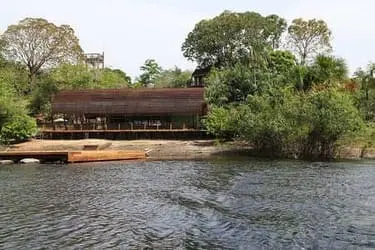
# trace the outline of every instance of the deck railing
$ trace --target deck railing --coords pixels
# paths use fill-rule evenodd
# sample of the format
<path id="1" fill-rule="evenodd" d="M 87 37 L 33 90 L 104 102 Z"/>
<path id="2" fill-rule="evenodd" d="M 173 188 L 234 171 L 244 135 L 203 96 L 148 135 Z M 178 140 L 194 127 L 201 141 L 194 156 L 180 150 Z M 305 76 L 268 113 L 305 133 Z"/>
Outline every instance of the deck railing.
<path id="1" fill-rule="evenodd" d="M 95 124 L 94 123 L 88 124 L 78 124 L 48 123 L 40 123 L 38 128 L 42 131 L 61 131 L 65 130 L 70 131 L 87 131 L 85 130 L 92 131 L 135 131 L 140 130 L 161 131 L 192 130 L 199 130 L 202 128 L 188 124 L 183 123 L 181 124 L 171 123 L 155 124 L 149 125 L 151 124 L 140 124 L 126 123 L 125 122 L 121 123 Z"/>

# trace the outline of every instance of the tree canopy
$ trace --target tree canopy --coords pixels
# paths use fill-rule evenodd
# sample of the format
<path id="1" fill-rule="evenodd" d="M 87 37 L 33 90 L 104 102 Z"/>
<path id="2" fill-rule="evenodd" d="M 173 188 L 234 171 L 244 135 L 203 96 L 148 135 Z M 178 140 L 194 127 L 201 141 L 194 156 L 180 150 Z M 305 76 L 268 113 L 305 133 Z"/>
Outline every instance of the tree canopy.
<path id="1" fill-rule="evenodd" d="M 144 64 L 144 65 L 141 66 L 140 69 L 142 72 L 142 73 L 139 78 L 139 82 L 145 87 L 146 87 L 152 84 L 155 84 L 155 80 L 159 77 L 162 70 L 162 69 L 156 61 L 157 60 L 151 59 L 147 59 Z"/>
<path id="2" fill-rule="evenodd" d="M 191 80 L 192 74 L 192 72 L 188 70 L 182 70 L 176 66 L 172 69 L 162 70 L 159 75 L 155 80 L 155 87 L 160 88 L 184 88 L 189 86 Z"/>
<path id="3" fill-rule="evenodd" d="M 331 44 L 332 34 L 325 21 L 316 19 L 306 20 L 299 18 L 293 20 L 291 25 L 288 28 L 288 39 L 289 47 L 295 52 L 298 57 L 299 61 L 301 65 L 305 65 L 307 61 L 311 59 L 318 54 L 320 54 L 331 50 Z"/>
<path id="4" fill-rule="evenodd" d="M 32 85 L 37 73 L 43 68 L 53 67 L 63 62 L 76 62 L 82 55 L 82 50 L 79 44 L 79 41 L 75 34 L 74 30 L 68 25 L 64 25 L 58 26 L 42 18 L 26 18 L 17 23 L 19 24 L 10 25 L 0 38 L 3 45 L 3 54 L 5 58 L 20 62 L 26 66 L 29 72 L 29 84 Z M 30 91 L 31 87 L 30 85 L 28 91 Z"/>
<path id="5" fill-rule="evenodd" d="M 219 67 L 230 66 L 240 62 L 252 64 L 262 65 L 265 57 L 269 48 L 277 48 L 280 43 L 282 34 L 286 28 L 286 20 L 276 15 L 265 17 L 255 12 L 245 12 L 241 13 L 226 11 L 221 14 L 211 19 L 200 21 L 188 35 L 182 46 L 182 50 L 185 57 L 196 62 L 201 66 L 212 66 Z"/>

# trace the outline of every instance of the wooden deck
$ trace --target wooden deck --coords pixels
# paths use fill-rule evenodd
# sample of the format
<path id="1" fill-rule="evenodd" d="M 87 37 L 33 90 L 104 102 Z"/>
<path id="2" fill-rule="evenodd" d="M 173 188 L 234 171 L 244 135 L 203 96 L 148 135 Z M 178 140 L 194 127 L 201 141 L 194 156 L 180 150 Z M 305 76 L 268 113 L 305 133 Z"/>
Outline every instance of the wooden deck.
<path id="1" fill-rule="evenodd" d="M 40 129 L 39 137 L 42 139 L 62 139 L 66 140 L 73 139 L 107 139 L 114 140 L 118 139 L 123 140 L 146 139 L 207 139 L 211 138 L 206 131 L 202 130 L 192 129 L 150 129 L 128 130 L 74 130 L 70 129 L 68 130 L 60 129 L 56 130 L 50 129 Z"/>
<path id="2" fill-rule="evenodd" d="M 84 132 L 82 133 L 93 132 L 99 132 L 118 133 L 135 133 L 154 132 L 171 132 L 175 133 L 184 132 L 198 132 L 203 130 L 191 129 L 137 129 L 129 130 L 131 129 L 121 130 L 116 129 L 114 130 L 108 130 L 110 129 L 104 130 L 92 130 L 94 129 L 88 130 L 81 130 L 67 129 L 69 130 L 59 129 L 54 130 L 52 129 L 40 129 L 41 132 L 48 133 L 77 133 Z"/>
<path id="3" fill-rule="evenodd" d="M 16 162 L 26 158 L 34 158 L 39 160 L 42 162 L 65 162 L 69 163 L 82 162 L 112 161 L 133 160 L 137 160 L 146 159 L 146 153 L 141 151 L 112 151 L 108 150 L 99 151 L 93 150 L 91 151 L 30 151 L 26 152 L 22 151 L 0 152 L 0 159 L 5 160 L 12 160 Z"/>

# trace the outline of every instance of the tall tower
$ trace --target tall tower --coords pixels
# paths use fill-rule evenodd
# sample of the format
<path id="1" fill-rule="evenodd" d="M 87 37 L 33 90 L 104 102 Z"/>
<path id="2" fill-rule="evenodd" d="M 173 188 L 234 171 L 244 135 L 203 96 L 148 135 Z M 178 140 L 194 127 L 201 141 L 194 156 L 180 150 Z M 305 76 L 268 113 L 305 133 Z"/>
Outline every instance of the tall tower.
<path id="1" fill-rule="evenodd" d="M 86 53 L 85 56 L 85 61 L 87 66 L 93 69 L 103 69 L 104 67 L 104 52 L 101 53 L 103 54 L 97 53 Z"/>

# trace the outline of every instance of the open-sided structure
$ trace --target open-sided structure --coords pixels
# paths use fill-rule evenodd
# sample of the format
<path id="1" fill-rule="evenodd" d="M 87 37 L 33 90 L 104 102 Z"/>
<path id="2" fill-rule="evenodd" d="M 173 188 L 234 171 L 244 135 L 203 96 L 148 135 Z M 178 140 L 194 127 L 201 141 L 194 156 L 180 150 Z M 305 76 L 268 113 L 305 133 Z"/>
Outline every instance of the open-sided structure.
<path id="1" fill-rule="evenodd" d="M 57 118 L 64 122 L 65 129 L 82 130 L 129 130 L 146 129 L 151 130 L 193 129 L 197 130 L 201 128 L 201 118 L 207 113 L 207 107 L 204 100 L 204 88 L 193 88 L 175 89 L 171 88 L 159 89 L 153 89 L 143 88 L 141 89 L 110 89 L 88 90 L 61 91 L 55 95 L 52 101 L 52 112 L 55 122 Z"/>

